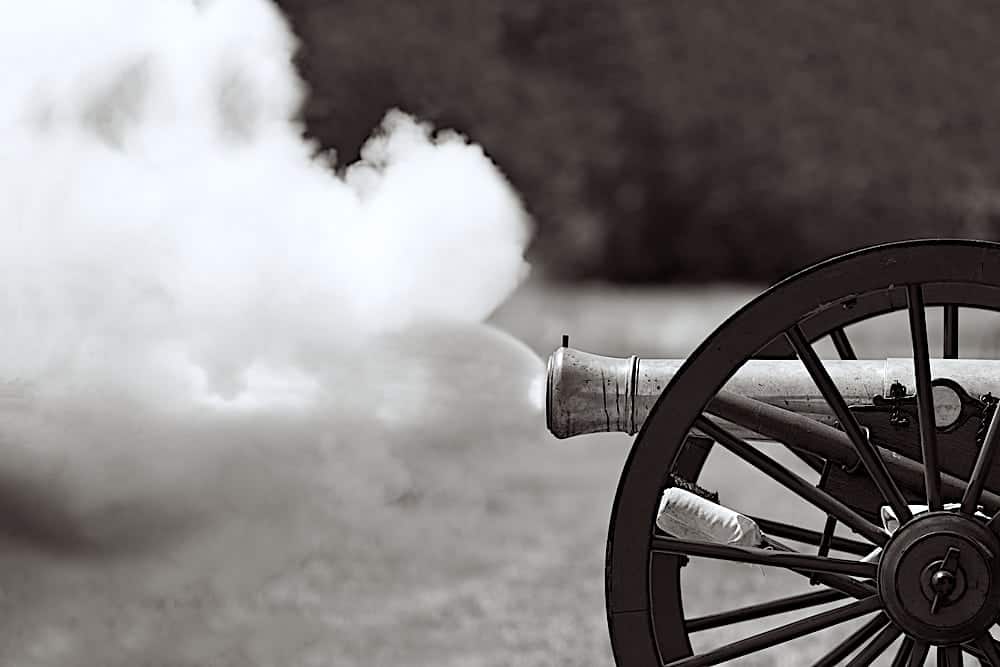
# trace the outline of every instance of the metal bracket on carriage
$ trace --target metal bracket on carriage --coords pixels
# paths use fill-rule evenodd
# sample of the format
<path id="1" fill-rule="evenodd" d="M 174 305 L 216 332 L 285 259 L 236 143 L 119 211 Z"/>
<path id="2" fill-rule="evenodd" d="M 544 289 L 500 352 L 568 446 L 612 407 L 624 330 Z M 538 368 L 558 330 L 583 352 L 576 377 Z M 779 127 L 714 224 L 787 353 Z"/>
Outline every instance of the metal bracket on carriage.
<path id="1" fill-rule="evenodd" d="M 939 464 L 942 472 L 965 479 L 972 468 L 997 400 L 988 393 L 977 398 L 970 395 L 961 384 L 950 378 L 937 378 L 932 381 L 940 457 Z M 885 396 L 874 396 L 869 404 L 851 406 L 851 410 L 874 444 L 914 461 L 922 461 L 916 396 L 907 392 L 905 385 L 894 380 Z M 845 468 L 837 466 L 823 479 L 821 487 L 872 520 L 882 519 L 883 498 L 864 470 L 858 466 Z M 918 489 L 903 489 L 908 502 L 918 505 L 924 501 Z M 1000 465 L 995 464 L 988 477 L 989 488 L 1000 482 Z M 946 496 L 945 500 L 956 501 L 960 498 Z"/>
<path id="2" fill-rule="evenodd" d="M 931 383 L 934 395 L 935 421 L 938 431 L 946 433 L 960 429 L 971 419 L 981 419 L 986 404 L 984 399 L 976 399 L 969 395 L 961 384 L 950 378 L 935 378 Z M 870 405 L 856 405 L 851 408 L 860 421 L 867 416 L 869 420 L 879 424 L 886 423 L 898 430 L 908 429 L 912 424 L 918 424 L 917 399 L 915 394 L 908 393 L 905 385 L 898 381 L 893 381 L 888 392 L 888 396 L 877 395 L 872 398 Z M 875 417 L 885 416 L 884 421 Z"/>
<path id="3" fill-rule="evenodd" d="M 889 423 L 898 428 L 903 428 L 909 426 L 911 422 L 909 415 L 902 410 L 904 403 L 916 405 L 916 395 L 908 396 L 907 395 L 905 386 L 895 380 L 890 387 L 889 393 L 888 397 L 877 396 L 873 398 L 873 406 L 883 408 L 887 407 L 889 411 Z"/>

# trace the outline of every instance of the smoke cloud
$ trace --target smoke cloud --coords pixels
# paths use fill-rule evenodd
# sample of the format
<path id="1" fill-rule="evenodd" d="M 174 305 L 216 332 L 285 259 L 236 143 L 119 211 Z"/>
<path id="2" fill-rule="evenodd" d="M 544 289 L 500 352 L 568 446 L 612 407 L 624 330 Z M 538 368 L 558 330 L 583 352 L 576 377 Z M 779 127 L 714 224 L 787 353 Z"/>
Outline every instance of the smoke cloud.
<path id="1" fill-rule="evenodd" d="M 454 132 L 436 131 L 399 111 L 390 111 L 363 148 L 360 162 L 340 167 L 305 139 L 296 117 L 306 92 L 291 63 L 297 43 L 277 9 L 262 0 L 125 0 L 4 2 L 0 62 L 7 63 L 0 86 L 0 589 L 0 663 L 21 665 L 232 664 L 326 664 L 344 626 L 328 606 L 358 545 L 390 527 L 393 509 L 428 497 L 446 504 L 483 451 L 510 437 L 532 437 L 540 418 L 534 391 L 542 365 L 523 345 L 481 323 L 526 275 L 523 251 L 532 230 L 518 197 L 482 149 Z"/>

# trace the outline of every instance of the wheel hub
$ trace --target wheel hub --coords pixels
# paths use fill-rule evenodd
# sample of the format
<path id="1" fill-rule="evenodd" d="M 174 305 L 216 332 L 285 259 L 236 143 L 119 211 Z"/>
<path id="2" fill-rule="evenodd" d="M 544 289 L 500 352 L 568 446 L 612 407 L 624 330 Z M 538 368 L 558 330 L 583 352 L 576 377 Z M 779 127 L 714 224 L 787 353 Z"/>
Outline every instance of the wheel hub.
<path id="1" fill-rule="evenodd" d="M 976 518 L 950 512 L 933 512 L 920 515 L 897 530 L 884 549 L 878 568 L 878 588 L 887 613 L 909 636 L 938 645 L 964 642 L 984 633 L 992 626 L 1000 612 L 1000 577 L 994 575 L 993 568 L 1000 551 L 1000 540 Z"/>

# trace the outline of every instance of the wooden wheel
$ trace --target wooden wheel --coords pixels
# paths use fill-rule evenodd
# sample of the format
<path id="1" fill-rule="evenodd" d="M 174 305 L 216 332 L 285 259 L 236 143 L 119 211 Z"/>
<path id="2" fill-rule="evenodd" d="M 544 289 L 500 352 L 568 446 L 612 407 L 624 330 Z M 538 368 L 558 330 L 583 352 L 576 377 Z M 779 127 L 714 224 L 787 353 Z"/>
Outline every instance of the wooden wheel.
<path id="1" fill-rule="evenodd" d="M 873 247 L 824 262 L 780 282 L 732 316 L 693 353 L 663 391 L 636 438 L 621 477 L 611 517 L 606 564 L 606 600 L 614 656 L 620 667 L 691 667 L 752 662 L 752 656 L 804 636 L 823 633 L 855 618 L 865 622 L 851 634 L 828 641 L 812 665 L 870 665 L 882 655 L 894 665 L 961 664 L 963 659 L 1000 666 L 1000 654 L 989 632 L 1000 610 L 1000 519 L 993 464 L 1000 430 L 985 410 L 968 446 L 975 447 L 970 461 L 957 462 L 951 442 L 968 437 L 935 424 L 930 356 L 926 308 L 943 306 L 941 358 L 958 358 L 959 313 L 966 308 L 1000 311 L 1000 244 L 968 241 L 915 241 Z M 707 415 L 725 383 L 749 360 L 758 356 L 797 358 L 817 385 L 857 458 L 853 472 L 898 519 L 899 527 L 891 531 L 852 494 L 807 478 L 759 444 L 749 442 Z M 917 455 L 917 485 L 885 462 L 885 453 L 841 395 L 813 344 L 828 338 L 842 359 L 855 357 L 846 327 L 896 312 L 904 310 L 912 344 L 914 423 L 906 433 Z M 707 455 L 722 451 L 746 469 L 775 481 L 824 518 L 813 528 L 760 516 L 760 525 L 772 539 L 765 547 L 739 547 L 683 539 L 658 531 L 655 522 L 663 491 L 679 478 L 698 485 Z M 684 585 L 704 563 L 723 560 L 786 570 L 802 580 L 803 591 L 696 617 L 685 613 Z M 704 648 L 691 640 L 696 634 L 753 620 L 757 624 L 794 610 L 798 618 L 715 646 Z M 811 470 L 842 469 L 838 462 L 810 453 L 794 441 L 781 443 L 797 451 Z M 746 567 L 737 576 L 760 576 L 758 568 Z M 834 536 L 835 526 L 848 527 L 854 535 Z M 911 512 L 913 503 L 926 505 L 929 511 Z"/>

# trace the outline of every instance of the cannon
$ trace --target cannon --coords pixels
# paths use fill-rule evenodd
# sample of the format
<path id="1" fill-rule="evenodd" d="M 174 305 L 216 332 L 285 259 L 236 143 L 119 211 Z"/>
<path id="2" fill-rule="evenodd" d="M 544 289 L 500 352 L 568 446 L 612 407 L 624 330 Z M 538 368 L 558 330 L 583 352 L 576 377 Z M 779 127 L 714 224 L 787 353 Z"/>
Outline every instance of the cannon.
<path id="1" fill-rule="evenodd" d="M 961 355 L 960 326 L 972 311 L 1000 312 L 1000 244 L 965 240 L 917 240 L 870 247 L 819 263 L 779 282 L 732 315 L 685 360 L 602 357 L 572 349 L 565 338 L 548 363 L 546 415 L 548 429 L 560 439 L 607 430 L 636 434 L 622 471 L 611 513 L 605 568 L 606 609 L 614 658 L 620 667 L 702 667 L 745 663 L 791 642 L 811 642 L 819 652 L 802 665 L 921 665 L 1000 664 L 1000 648 L 990 632 L 1000 617 L 1000 455 L 1000 361 Z M 783 500 L 754 514 L 726 503 L 727 489 L 713 487 L 705 472 L 715 457 L 725 457 L 729 478 L 753 490 L 758 479 L 779 487 L 803 512 L 791 512 Z M 752 567 L 728 567 L 726 576 L 753 578 L 764 599 L 728 602 L 710 613 L 689 613 L 700 581 L 721 575 L 720 564 L 743 563 Z M 911 356 L 860 354 L 852 335 L 872 324 L 904 330 Z M 940 335 L 929 335 L 930 312 L 940 316 Z M 760 571 L 781 571 L 769 586 Z M 785 595 L 778 583 L 803 587 Z"/>

